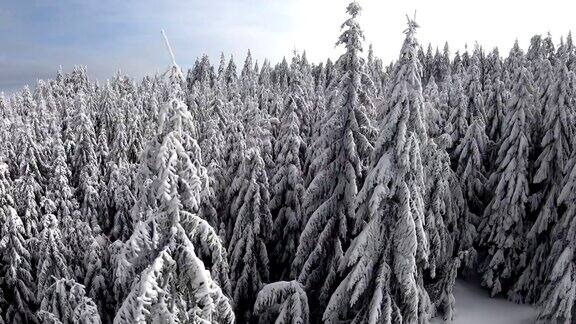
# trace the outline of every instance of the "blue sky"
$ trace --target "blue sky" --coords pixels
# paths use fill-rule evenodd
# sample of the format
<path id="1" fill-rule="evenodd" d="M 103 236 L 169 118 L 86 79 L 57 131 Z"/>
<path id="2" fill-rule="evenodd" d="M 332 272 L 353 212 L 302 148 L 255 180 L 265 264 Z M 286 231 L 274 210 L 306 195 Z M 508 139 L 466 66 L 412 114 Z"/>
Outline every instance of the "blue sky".
<path id="1" fill-rule="evenodd" d="M 185 68 L 190 67 L 198 56 L 207 53 L 215 63 L 221 52 L 234 55 L 237 61 L 242 61 L 249 47 L 258 61 L 268 58 L 276 63 L 284 56 L 290 57 L 293 49 L 305 49 L 312 62 L 339 55 L 339 50 L 334 48 L 348 0 L 94 0 L 0 0 L 0 91 L 11 91 L 27 84 L 33 84 L 39 79 L 53 77 L 60 64 L 67 72 L 76 64 L 87 65 L 90 77 L 105 81 L 119 69 L 133 77 L 137 77 L 163 70 L 170 61 L 163 45 L 160 30 L 165 29 L 174 49 L 178 63 Z M 572 17 L 575 7 L 570 1 L 548 0 L 544 6 L 541 1 L 507 1 L 411 0 L 394 2 L 381 0 L 360 0 L 365 10 L 360 20 L 369 42 L 374 43 L 376 54 L 387 60 L 395 59 L 401 44 L 406 14 L 418 9 L 418 21 L 422 27 L 419 33 L 421 43 L 431 42 L 441 47 L 446 39 L 453 47 L 462 48 L 465 43 L 472 44 L 476 41 L 488 48 L 498 45 L 502 48 L 501 53 L 506 53 L 517 37 L 525 48 L 532 34 L 550 31 L 557 37 L 576 26 Z"/>

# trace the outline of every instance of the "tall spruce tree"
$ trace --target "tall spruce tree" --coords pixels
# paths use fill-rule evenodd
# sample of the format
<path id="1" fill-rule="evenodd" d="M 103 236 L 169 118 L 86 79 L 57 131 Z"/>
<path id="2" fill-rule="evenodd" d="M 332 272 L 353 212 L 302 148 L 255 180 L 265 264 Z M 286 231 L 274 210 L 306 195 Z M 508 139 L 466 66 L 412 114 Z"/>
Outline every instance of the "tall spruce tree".
<path id="1" fill-rule="evenodd" d="M 188 322 L 203 321 L 229 323 L 235 321 L 229 301 L 204 265 L 196 252 L 203 252 L 205 260 L 212 262 L 212 274 L 219 279 L 221 270 L 227 267 L 217 264 L 226 262 L 226 258 L 219 258 L 223 248 L 213 229 L 204 221 L 200 220 L 197 215 L 203 182 L 200 178 L 202 166 L 192 159 L 194 152 L 199 150 L 194 139 L 189 136 L 190 116 L 183 101 L 179 98 L 183 81 L 178 66 L 174 64 L 170 70 L 170 88 L 168 101 L 163 105 L 157 133 L 150 141 L 143 154 L 138 177 L 141 187 L 134 211 L 137 221 L 132 236 L 123 246 L 119 256 L 121 260 L 115 270 L 114 294 L 121 304 L 113 323 L 129 323 L 147 321 L 171 322 L 178 321 Z M 193 243 L 197 236 L 210 235 L 212 239 L 206 240 L 210 253 Z"/>
<path id="2" fill-rule="evenodd" d="M 46 167 L 43 161 L 41 148 L 35 141 L 32 136 L 30 126 L 27 124 L 23 125 L 27 131 L 23 136 L 21 147 L 23 153 L 19 157 L 19 165 L 18 172 L 19 176 L 14 183 L 17 206 L 17 210 L 21 217 L 24 224 L 27 238 L 37 236 L 41 228 L 41 216 L 40 206 L 41 198 L 44 194 L 43 187 L 45 180 L 44 176 L 42 175 L 43 171 Z"/>
<path id="3" fill-rule="evenodd" d="M 298 118 L 295 111 L 297 109 L 295 101 L 291 100 L 289 105 L 283 113 L 279 140 L 276 143 L 276 169 L 270 183 L 272 194 L 269 204 L 273 220 L 273 228 L 271 242 L 271 272 L 273 279 L 284 280 L 288 279 L 291 265 L 295 255 L 303 223 L 302 208 L 302 196 L 304 189 L 303 183 L 302 162 L 305 152 L 305 145 L 300 135 Z"/>
<path id="4" fill-rule="evenodd" d="M 558 221 L 558 210 L 556 205 L 565 166 L 571 151 L 571 139 L 574 133 L 574 128 L 570 116 L 572 109 L 574 93 L 573 75 L 563 63 L 556 66 L 557 76 L 553 86 L 548 89 L 548 95 L 549 99 L 546 104 L 543 125 L 544 135 L 540 144 L 541 152 L 535 162 L 535 172 L 532 181 L 536 191 L 531 197 L 531 204 L 537 214 L 527 234 L 527 265 L 517 280 L 511 295 L 512 299 L 519 301 L 534 302 L 538 300 L 546 275 L 550 270 L 547 266 L 546 259 L 550 252 L 552 244 L 551 230 Z"/>
<path id="5" fill-rule="evenodd" d="M 456 172 L 464 191 L 464 195 L 472 212 L 477 215 L 481 215 L 485 206 L 487 173 L 485 165 L 486 157 L 488 150 L 489 140 L 485 132 L 485 124 L 480 116 L 474 118 L 464 137 L 458 145 L 453 153 L 456 160 Z"/>
<path id="6" fill-rule="evenodd" d="M 476 55 L 476 50 L 474 55 L 472 56 L 470 65 L 466 73 L 467 79 L 466 91 L 468 99 L 468 110 L 471 119 L 468 121 L 472 124 L 472 118 L 480 118 L 485 124 L 487 120 L 483 91 L 482 86 L 481 63 L 479 55 Z"/>
<path id="7" fill-rule="evenodd" d="M 509 97 L 509 93 L 503 80 L 506 77 L 502 75 L 508 72 L 503 69 L 500 56 L 496 48 L 489 56 L 488 59 L 490 63 L 490 74 L 485 77 L 487 85 L 485 85 L 487 118 L 486 124 L 487 128 L 487 134 L 492 141 L 497 142 L 499 141 L 506 127 L 505 119 L 506 111 L 506 106 L 508 103 Z"/>
<path id="8" fill-rule="evenodd" d="M 488 190 L 494 194 L 484 212 L 484 216 L 480 226 L 480 243 L 486 254 L 482 264 L 483 284 L 490 289 L 493 296 L 503 291 L 508 291 L 513 281 L 519 274 L 526 261 L 526 256 L 523 245 L 523 238 L 526 234 L 528 224 L 527 213 L 529 192 L 530 152 L 532 148 L 529 115 L 533 110 L 535 90 L 530 72 L 525 66 L 517 73 L 515 83 L 506 110 L 506 125 L 500 141 L 495 165 L 496 169 L 491 175 L 487 184 Z"/>
<path id="9" fill-rule="evenodd" d="M 450 138 L 446 133 L 434 139 L 430 138 L 424 146 L 422 154 L 422 161 L 425 175 L 424 179 L 426 191 L 424 198 L 425 214 L 425 232 L 430 244 L 430 251 L 428 257 L 428 265 L 424 274 L 424 284 L 436 311 L 436 316 L 442 316 L 444 320 L 449 321 L 453 320 L 455 309 L 453 290 L 457 272 L 461 264 L 466 268 L 472 268 L 476 252 L 473 245 L 476 232 L 476 228 L 471 223 L 465 199 L 459 182 L 455 172 L 451 169 L 449 156 L 446 150 Z"/>
<path id="10" fill-rule="evenodd" d="M 25 228 L 21 219 L 17 214 L 14 206 L 14 202 L 6 187 L 0 184 L 0 202 L 2 205 L 0 212 L 0 218 L 2 224 L 0 243 L 0 286 L 3 292 L 3 297 L 8 305 L 5 312 L 0 313 L 0 318 L 3 318 L 5 323 L 37 323 L 37 318 L 35 314 L 37 300 L 35 294 L 36 287 L 29 241 L 26 240 L 26 233 Z M 0 162 L 0 177 L 4 177 L 7 171 L 7 165 Z"/>
<path id="11" fill-rule="evenodd" d="M 339 270 L 346 275 L 332 296 L 322 319 L 330 323 L 348 319 L 358 322 L 378 323 L 425 322 L 431 317 L 431 305 L 428 294 L 423 285 L 423 269 L 428 266 L 429 242 L 424 230 L 425 220 L 425 211 L 423 200 L 425 193 L 424 175 L 420 147 L 428 141 L 423 118 L 423 100 L 421 80 L 421 65 L 417 57 L 417 42 L 414 36 L 418 26 L 414 20 L 408 19 L 408 27 L 405 31 L 406 36 L 393 80 L 390 108 L 382 126 L 375 148 L 366 180 L 356 199 L 356 228 L 362 229 L 339 262 Z"/>
<path id="12" fill-rule="evenodd" d="M 575 307 L 576 287 L 576 266 L 574 254 L 576 239 L 576 150 L 574 150 L 566 166 L 562 187 L 557 200 L 559 208 L 562 212 L 559 220 L 552 231 L 552 239 L 553 243 L 551 251 L 546 260 L 549 271 L 546 275 L 545 287 L 539 301 L 540 306 L 538 320 L 542 323 L 563 322 L 567 323 L 572 322 Z"/>
<path id="13" fill-rule="evenodd" d="M 451 157 L 453 160 L 457 158 L 453 152 L 465 135 L 470 124 L 469 119 L 469 115 L 467 103 L 468 99 L 462 86 L 460 75 L 454 75 L 449 93 L 449 98 L 448 105 L 450 109 L 446 126 L 445 132 L 450 135 L 451 139 L 450 147 Z"/>
<path id="14" fill-rule="evenodd" d="M 319 150 L 310 166 L 311 172 L 314 176 L 304 195 L 303 206 L 307 221 L 301 236 L 293 264 L 293 272 L 304 286 L 312 301 L 313 319 L 320 317 L 323 308 L 335 288 L 337 271 L 342 256 L 350 241 L 349 223 L 355 218 L 354 201 L 359 186 L 362 182 L 364 171 L 364 162 L 372 151 L 372 146 L 368 138 L 373 131 L 366 113 L 366 106 L 370 105 L 365 86 L 369 79 L 364 70 L 364 60 L 359 56 L 362 50 L 363 33 L 356 19 L 361 9 L 359 3 L 353 2 L 346 8 L 350 17 L 342 26 L 343 31 L 337 43 L 345 46 L 346 51 L 337 62 L 340 72 L 333 86 L 332 104 L 324 125 L 326 130 L 316 141 L 316 146 Z"/>
<path id="15" fill-rule="evenodd" d="M 423 93 L 425 102 L 424 117 L 424 122 L 425 120 L 428 135 L 434 138 L 440 136 L 444 129 L 446 120 L 444 120 L 444 116 L 442 115 L 441 106 L 442 105 L 437 85 L 433 76 L 428 81 Z"/>
<path id="16" fill-rule="evenodd" d="M 87 222 L 95 232 L 99 233 L 104 222 L 100 215 L 99 211 L 101 205 L 99 192 L 100 186 L 100 171 L 96 149 L 97 147 L 93 124 L 89 114 L 84 94 L 79 94 L 75 100 L 75 106 L 76 112 L 73 122 L 73 127 L 75 128 L 74 151 L 72 158 L 72 184 L 78 188 L 77 192 L 77 197 L 80 202 L 80 208 L 83 219 Z"/>
<path id="17" fill-rule="evenodd" d="M 43 215 L 43 229 L 40 235 L 40 241 L 39 246 L 40 248 L 37 266 L 37 290 L 36 294 L 39 301 L 43 300 L 50 286 L 57 280 L 63 278 L 72 278 L 72 274 L 68 265 L 66 256 L 67 254 L 67 248 L 64 244 L 63 238 L 59 226 L 59 222 L 54 215 L 50 214 Z"/>
<path id="18" fill-rule="evenodd" d="M 232 203 L 231 213 L 235 221 L 229 246 L 231 279 L 233 286 L 232 294 L 239 320 L 249 322 L 252 317 L 250 313 L 257 293 L 269 277 L 268 253 L 266 247 L 272 227 L 272 219 L 268 205 L 270 200 L 267 175 L 266 177 L 264 162 L 257 148 L 251 148 L 246 152 L 241 171 L 231 185 L 240 189 L 237 197 Z"/>

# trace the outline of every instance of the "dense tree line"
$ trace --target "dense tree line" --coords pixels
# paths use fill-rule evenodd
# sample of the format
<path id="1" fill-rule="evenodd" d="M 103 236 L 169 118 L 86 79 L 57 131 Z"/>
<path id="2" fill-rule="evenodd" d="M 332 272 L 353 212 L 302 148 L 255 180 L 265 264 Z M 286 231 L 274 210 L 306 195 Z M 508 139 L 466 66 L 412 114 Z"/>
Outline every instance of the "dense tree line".
<path id="1" fill-rule="evenodd" d="M 205 55 L 185 74 L 175 62 L 164 74 L 145 77 L 139 83 L 119 73 L 104 84 L 90 81 L 85 68 L 79 67 L 0 99 L 0 323 L 270 323 L 346 322 L 363 323 L 424 323 L 437 316 L 451 322 L 457 305 L 452 292 L 457 277 L 478 276 L 492 295 L 539 305 L 541 322 L 572 322 L 576 306 L 576 53 L 570 33 L 556 48 L 550 36 L 534 36 L 526 53 L 516 43 L 506 58 L 475 45 L 474 51 L 451 54 L 447 43 L 442 51 L 422 48 L 416 40 L 417 23 L 409 18 L 399 58 L 386 67 L 366 45 L 358 20 L 360 5 L 351 3 L 337 43 L 344 51 L 338 60 L 312 65 L 302 52 L 273 66 L 269 61 L 255 64 L 249 52 L 240 71 L 232 57 L 213 67 Z"/>

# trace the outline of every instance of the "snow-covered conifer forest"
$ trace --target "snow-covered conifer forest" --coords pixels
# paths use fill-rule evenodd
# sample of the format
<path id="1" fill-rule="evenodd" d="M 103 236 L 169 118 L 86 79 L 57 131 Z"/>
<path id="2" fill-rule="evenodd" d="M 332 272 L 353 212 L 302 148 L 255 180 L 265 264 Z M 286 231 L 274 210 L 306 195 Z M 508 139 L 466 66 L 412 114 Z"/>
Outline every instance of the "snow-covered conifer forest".
<path id="1" fill-rule="evenodd" d="M 570 34 L 556 44 L 549 35 L 533 37 L 526 51 L 515 44 L 509 54 L 476 46 L 470 51 L 451 53 L 447 43 L 442 50 L 418 44 L 416 20 L 408 19 L 401 50 L 396 61 L 385 65 L 370 48 L 357 21 L 361 7 L 353 1 L 346 9 L 348 15 L 336 44 L 343 50 L 338 60 L 311 64 L 303 51 L 277 64 L 254 61 L 249 52 L 240 68 L 224 55 L 215 65 L 204 56 L 185 72 L 175 62 L 162 73 L 137 81 L 119 73 L 103 84 L 91 81 L 84 66 L 0 98 L 0 323 L 426 323 L 436 317 L 451 323 L 459 306 L 452 292 L 457 278 L 479 278 L 482 286 L 494 296 L 537 306 L 542 323 L 575 323 L 576 292 L 576 49 Z"/>

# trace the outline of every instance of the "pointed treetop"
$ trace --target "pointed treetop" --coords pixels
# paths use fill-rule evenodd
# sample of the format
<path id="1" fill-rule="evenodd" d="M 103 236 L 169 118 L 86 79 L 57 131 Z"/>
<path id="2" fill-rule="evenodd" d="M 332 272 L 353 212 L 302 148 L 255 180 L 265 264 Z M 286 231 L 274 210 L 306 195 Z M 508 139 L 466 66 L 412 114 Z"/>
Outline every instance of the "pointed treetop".
<path id="1" fill-rule="evenodd" d="M 409 36 L 415 35 L 416 29 L 420 27 L 416 22 L 416 12 L 415 10 L 413 18 L 411 18 L 407 15 L 406 14 L 407 21 L 408 28 L 403 32 Z"/>
<path id="2" fill-rule="evenodd" d="M 358 15 L 362 8 L 361 7 L 356 1 L 352 1 L 348 6 L 346 10 L 347 12 L 348 13 L 354 18 Z"/>
<path id="3" fill-rule="evenodd" d="M 406 14 L 406 19 L 408 22 L 408 27 L 404 30 L 404 34 L 408 35 L 409 36 L 413 36 L 416 32 L 416 28 L 418 28 L 421 26 L 416 23 L 416 11 L 414 11 L 414 16 L 415 17 L 411 18 L 407 15 Z"/>

